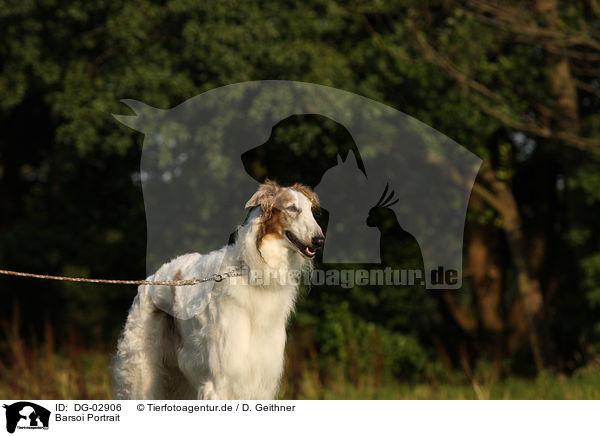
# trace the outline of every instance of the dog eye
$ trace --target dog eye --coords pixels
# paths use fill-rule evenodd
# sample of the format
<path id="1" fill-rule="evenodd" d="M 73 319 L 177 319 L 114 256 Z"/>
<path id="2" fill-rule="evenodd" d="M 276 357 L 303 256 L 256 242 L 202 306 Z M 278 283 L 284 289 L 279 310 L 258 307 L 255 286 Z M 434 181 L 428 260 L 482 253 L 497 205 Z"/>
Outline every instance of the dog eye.
<path id="1" fill-rule="evenodd" d="M 298 212 L 298 210 L 296 206 L 295 205 L 291 205 L 287 207 L 287 210 L 293 212 Z"/>

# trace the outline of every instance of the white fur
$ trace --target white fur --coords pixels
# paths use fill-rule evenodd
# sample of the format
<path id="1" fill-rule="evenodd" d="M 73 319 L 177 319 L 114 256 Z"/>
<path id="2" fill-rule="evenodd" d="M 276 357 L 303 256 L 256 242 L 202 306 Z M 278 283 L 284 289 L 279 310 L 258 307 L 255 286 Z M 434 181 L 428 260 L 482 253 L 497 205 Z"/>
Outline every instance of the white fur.
<path id="1" fill-rule="evenodd" d="M 115 399 L 273 399 L 277 394 L 284 364 L 284 348 L 286 340 L 286 322 L 293 308 L 298 288 L 297 284 L 283 284 L 273 280 L 269 285 L 249 286 L 247 277 L 235 277 L 215 284 L 211 292 L 204 295 L 205 303 L 201 312 L 187 320 L 174 318 L 159 309 L 152 297 L 151 286 L 140 286 L 121 336 L 113 365 L 113 386 Z M 236 243 L 206 255 L 188 254 L 177 258 L 161 267 L 149 280 L 172 280 L 180 270 L 183 279 L 196 278 L 204 266 L 220 255 L 224 259 L 219 270 L 210 273 L 227 271 L 243 262 L 252 270 L 303 270 L 311 267 L 311 261 L 300 253 L 287 238 L 265 237 L 258 252 L 256 239 L 261 217 L 259 207 L 251 213 L 247 224 L 239 228 Z M 290 229 L 305 242 L 322 233 L 311 212 L 311 204 L 303 194 L 295 191 L 294 201 L 300 210 L 294 217 Z M 175 307 L 186 286 L 175 288 L 165 287 L 159 295 L 172 295 L 172 300 L 165 302 Z"/>

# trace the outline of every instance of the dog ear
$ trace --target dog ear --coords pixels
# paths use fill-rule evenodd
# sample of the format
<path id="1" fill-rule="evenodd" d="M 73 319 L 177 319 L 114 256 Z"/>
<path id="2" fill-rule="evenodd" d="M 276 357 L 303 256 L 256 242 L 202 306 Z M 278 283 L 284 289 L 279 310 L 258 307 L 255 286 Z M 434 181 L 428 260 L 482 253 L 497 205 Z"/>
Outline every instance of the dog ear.
<path id="1" fill-rule="evenodd" d="M 253 207 L 257 206 L 261 206 L 263 213 L 267 218 L 270 216 L 275 200 L 277 193 L 281 189 L 277 183 L 273 181 L 267 179 L 264 183 L 260 185 L 257 191 L 248 201 L 245 206 L 245 208 Z"/>

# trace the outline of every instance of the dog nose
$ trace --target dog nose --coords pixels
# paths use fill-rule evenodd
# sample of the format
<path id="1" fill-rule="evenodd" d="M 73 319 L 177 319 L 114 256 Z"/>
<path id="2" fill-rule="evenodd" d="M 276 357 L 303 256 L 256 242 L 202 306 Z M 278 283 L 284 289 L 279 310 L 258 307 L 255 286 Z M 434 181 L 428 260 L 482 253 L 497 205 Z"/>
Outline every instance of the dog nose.
<path id="1" fill-rule="evenodd" d="M 325 239 L 323 236 L 317 236 L 312 238 L 312 243 L 313 247 L 319 247 L 323 246 Z"/>

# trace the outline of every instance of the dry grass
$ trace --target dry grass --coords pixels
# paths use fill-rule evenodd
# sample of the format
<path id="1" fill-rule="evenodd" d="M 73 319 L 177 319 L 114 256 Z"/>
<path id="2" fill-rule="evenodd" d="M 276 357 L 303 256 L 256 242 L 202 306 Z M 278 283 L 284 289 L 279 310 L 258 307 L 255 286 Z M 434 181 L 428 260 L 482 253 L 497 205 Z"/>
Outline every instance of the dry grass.
<path id="1" fill-rule="evenodd" d="M 536 379 L 525 379 L 513 377 L 502 380 L 488 375 L 474 374 L 470 381 L 462 374 L 450 375 L 445 382 L 407 384 L 392 380 L 382 380 L 377 373 L 361 374 L 348 379 L 348 369 L 330 364 L 326 375 L 318 370 L 317 356 L 309 352 L 307 357 L 294 356 L 293 342 L 288 347 L 288 359 L 280 394 L 281 399 L 596 399 L 600 398 L 600 363 L 591 364 L 569 377 L 551 374 L 543 374 Z M 102 343 L 95 347 L 82 347 L 74 338 L 57 346 L 52 328 L 47 323 L 42 341 L 24 341 L 20 334 L 18 317 L 14 317 L 12 321 L 1 324 L 0 353 L 0 397 L 8 399 L 111 399 L 109 367 L 112 354 Z"/>
<path id="2" fill-rule="evenodd" d="M 57 349 L 54 334 L 50 324 L 46 322 L 43 341 L 32 340 L 28 344 L 20 335 L 18 311 L 13 311 L 13 321 L 2 323 L 0 346 L 1 353 L 0 364 L 0 398 L 37 399 L 110 399 L 110 380 L 108 368 L 110 363 L 110 355 L 103 346 L 88 348 L 79 345 L 73 336 Z"/>

